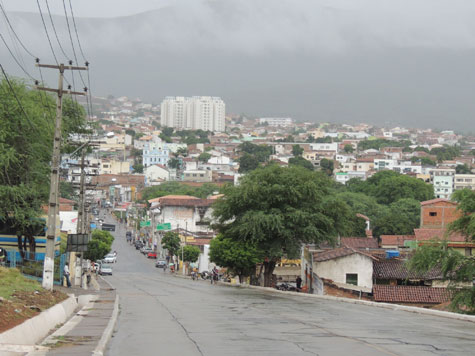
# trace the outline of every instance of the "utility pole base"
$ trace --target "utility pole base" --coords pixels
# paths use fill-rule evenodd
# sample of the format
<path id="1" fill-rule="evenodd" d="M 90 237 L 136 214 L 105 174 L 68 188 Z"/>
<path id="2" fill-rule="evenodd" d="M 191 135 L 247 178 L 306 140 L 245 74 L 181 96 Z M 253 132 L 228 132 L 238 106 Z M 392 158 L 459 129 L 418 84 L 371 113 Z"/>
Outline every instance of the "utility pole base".
<path id="1" fill-rule="evenodd" d="M 54 260 L 49 257 L 45 257 L 43 275 L 42 286 L 44 289 L 52 291 L 53 290 L 54 276 Z"/>

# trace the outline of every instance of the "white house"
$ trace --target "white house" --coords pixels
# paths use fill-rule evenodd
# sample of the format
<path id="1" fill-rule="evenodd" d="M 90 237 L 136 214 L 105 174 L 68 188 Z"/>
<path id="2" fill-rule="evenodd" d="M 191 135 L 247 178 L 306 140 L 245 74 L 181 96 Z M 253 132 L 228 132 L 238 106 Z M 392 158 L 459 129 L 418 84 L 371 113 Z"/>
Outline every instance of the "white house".
<path id="1" fill-rule="evenodd" d="M 153 185 L 153 182 L 162 181 L 166 181 L 170 180 L 170 173 L 168 169 L 163 165 L 157 164 L 146 167 L 144 170 L 146 185 Z"/>
<path id="2" fill-rule="evenodd" d="M 347 247 L 340 247 L 340 248 L 328 250 L 321 252 L 314 252 L 312 267 L 313 271 L 318 277 L 330 280 L 338 286 L 348 289 L 360 290 L 366 292 L 371 292 L 373 285 L 373 261 L 376 259 L 370 255 L 355 249 Z"/>

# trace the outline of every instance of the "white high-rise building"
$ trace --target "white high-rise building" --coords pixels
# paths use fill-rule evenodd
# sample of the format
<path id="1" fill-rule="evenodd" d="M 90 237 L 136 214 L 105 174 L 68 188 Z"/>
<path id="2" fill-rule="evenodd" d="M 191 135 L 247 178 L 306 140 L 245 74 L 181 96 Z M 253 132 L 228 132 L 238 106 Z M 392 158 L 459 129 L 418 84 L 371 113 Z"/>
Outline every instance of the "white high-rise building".
<path id="1" fill-rule="evenodd" d="M 220 132 L 225 131 L 225 104 L 222 99 L 218 97 L 196 96 L 190 98 L 182 97 L 166 97 L 161 104 L 161 124 L 165 126 L 183 129 L 199 129 L 207 131 Z"/>

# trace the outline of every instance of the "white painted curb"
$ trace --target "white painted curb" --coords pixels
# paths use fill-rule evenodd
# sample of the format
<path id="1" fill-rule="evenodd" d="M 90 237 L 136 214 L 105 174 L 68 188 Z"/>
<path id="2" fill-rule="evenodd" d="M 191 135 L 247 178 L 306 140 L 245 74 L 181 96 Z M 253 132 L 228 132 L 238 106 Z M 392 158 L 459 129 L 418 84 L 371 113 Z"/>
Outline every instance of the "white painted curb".
<path id="1" fill-rule="evenodd" d="M 256 289 L 264 292 L 271 293 L 296 296 L 319 299 L 343 302 L 347 303 L 364 305 L 369 306 L 394 310 L 398 310 L 415 313 L 436 316 L 471 322 L 475 322 L 475 316 L 442 311 L 409 306 L 397 305 L 398 304 L 382 303 L 348 298 L 320 295 L 286 291 L 282 291 L 272 288 L 248 285 L 232 284 L 221 282 L 217 284 L 225 286 L 243 288 Z"/>
<path id="2" fill-rule="evenodd" d="M 0 354 L 2 349 L 1 344 L 14 345 L 34 345 L 45 337 L 46 337 L 50 330 L 54 328 L 57 325 L 65 322 L 78 306 L 76 299 L 74 295 L 69 295 L 69 297 L 64 301 L 42 312 L 38 315 L 25 321 L 21 324 L 0 334 Z"/>
<path id="3" fill-rule="evenodd" d="M 95 349 L 92 353 L 93 356 L 103 356 L 106 347 L 112 336 L 115 325 L 118 317 L 119 309 L 119 296 L 116 291 L 116 296 L 112 315 L 105 330 L 104 331 L 98 344 Z M 104 281 L 112 288 L 110 289 L 116 290 L 111 283 L 105 279 L 101 277 L 103 281 Z"/>

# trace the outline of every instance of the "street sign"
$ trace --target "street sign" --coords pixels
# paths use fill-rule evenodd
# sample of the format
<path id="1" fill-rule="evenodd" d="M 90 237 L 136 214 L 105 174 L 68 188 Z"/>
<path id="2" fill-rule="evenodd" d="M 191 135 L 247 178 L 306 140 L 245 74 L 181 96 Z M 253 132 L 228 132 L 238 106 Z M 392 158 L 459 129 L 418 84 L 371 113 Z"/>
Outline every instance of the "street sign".
<path id="1" fill-rule="evenodd" d="M 158 224 L 157 226 L 157 230 L 160 231 L 167 230 L 171 230 L 171 223 L 161 223 L 163 224 Z"/>
<path id="2" fill-rule="evenodd" d="M 68 234 L 67 239 L 67 251 L 70 252 L 83 252 L 87 251 L 87 247 L 89 242 L 89 235 L 87 234 Z"/>
<path id="3" fill-rule="evenodd" d="M 141 221 L 140 223 L 140 227 L 146 227 L 151 226 L 151 222 L 149 221 Z"/>
<path id="4" fill-rule="evenodd" d="M 102 224 L 102 230 L 105 231 L 115 231 L 115 225 L 111 224 Z"/>

